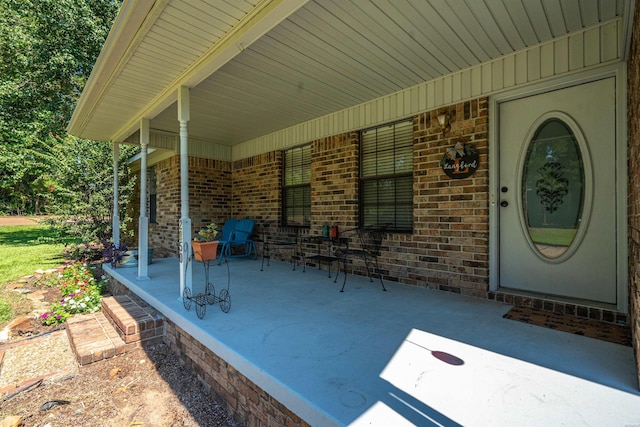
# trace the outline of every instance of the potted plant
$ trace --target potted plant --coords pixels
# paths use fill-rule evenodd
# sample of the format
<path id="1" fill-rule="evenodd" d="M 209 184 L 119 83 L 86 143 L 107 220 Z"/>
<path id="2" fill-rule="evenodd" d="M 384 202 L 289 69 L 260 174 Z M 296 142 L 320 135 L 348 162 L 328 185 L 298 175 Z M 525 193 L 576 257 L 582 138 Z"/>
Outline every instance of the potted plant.
<path id="1" fill-rule="evenodd" d="M 126 256 L 128 250 L 128 246 L 126 243 L 122 242 L 118 245 L 106 239 L 102 241 L 104 251 L 103 252 L 103 257 L 106 258 L 113 268 L 116 268 L 122 261 Z"/>
<path id="2" fill-rule="evenodd" d="M 203 262 L 216 259 L 217 255 L 218 241 L 214 240 L 218 234 L 218 228 L 215 223 L 211 223 L 199 231 L 191 243 L 194 253 L 194 258 L 198 261 Z"/>

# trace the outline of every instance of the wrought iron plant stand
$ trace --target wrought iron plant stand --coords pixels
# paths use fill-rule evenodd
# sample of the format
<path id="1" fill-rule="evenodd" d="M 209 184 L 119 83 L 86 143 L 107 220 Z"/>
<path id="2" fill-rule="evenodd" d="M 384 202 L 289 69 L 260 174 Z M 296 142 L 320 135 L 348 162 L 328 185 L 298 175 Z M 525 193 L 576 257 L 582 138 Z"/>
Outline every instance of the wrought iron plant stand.
<path id="1" fill-rule="evenodd" d="M 196 313 L 199 319 L 203 319 L 206 313 L 206 306 L 219 303 L 221 310 L 225 313 L 229 312 L 231 305 L 231 300 L 229 291 L 230 279 L 230 270 L 226 257 L 224 261 L 227 267 L 228 278 L 226 288 L 221 289 L 218 295 L 216 295 L 214 284 L 210 280 L 210 266 L 215 257 L 213 259 L 199 260 L 203 264 L 205 272 L 205 288 L 204 292 L 193 296 L 189 287 L 185 287 L 183 292 L 182 299 L 185 309 L 189 311 L 193 302 L 195 302 Z M 190 262 L 194 257 L 189 257 Z"/>

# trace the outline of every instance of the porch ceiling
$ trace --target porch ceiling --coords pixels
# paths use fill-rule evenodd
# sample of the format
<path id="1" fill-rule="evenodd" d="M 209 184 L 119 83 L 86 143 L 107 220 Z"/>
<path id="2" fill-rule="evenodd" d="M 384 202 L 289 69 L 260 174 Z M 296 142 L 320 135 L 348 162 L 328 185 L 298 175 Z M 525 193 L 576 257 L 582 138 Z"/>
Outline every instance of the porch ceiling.
<path id="1" fill-rule="evenodd" d="M 494 59 L 602 22 L 622 17 L 623 26 L 627 23 L 628 0 L 352 0 L 126 0 L 67 128 L 71 134 L 90 139 L 122 141 L 138 129 L 140 118 L 150 118 L 151 129 L 178 133 L 176 90 L 182 85 L 191 87 L 190 136 L 203 141 L 230 146 L 389 94 Z"/>

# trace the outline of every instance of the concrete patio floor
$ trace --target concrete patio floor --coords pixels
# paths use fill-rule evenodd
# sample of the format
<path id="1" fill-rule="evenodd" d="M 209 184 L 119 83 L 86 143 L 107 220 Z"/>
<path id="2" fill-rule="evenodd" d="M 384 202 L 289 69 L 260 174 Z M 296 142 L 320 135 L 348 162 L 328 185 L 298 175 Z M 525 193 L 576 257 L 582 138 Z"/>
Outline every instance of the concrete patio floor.
<path id="1" fill-rule="evenodd" d="M 217 293 L 227 285 L 227 270 L 230 277 L 231 310 L 224 314 L 217 305 L 207 305 L 204 319 L 198 319 L 194 307 L 186 312 L 180 297 L 178 259 L 156 259 L 149 267 L 150 280 L 136 280 L 136 268 L 105 269 L 171 320 L 313 426 L 383 426 L 424 425 L 505 426 L 576 425 L 595 426 L 640 426 L 640 397 L 632 348 L 501 318 L 512 306 L 389 282 L 384 282 L 389 292 L 382 292 L 379 282 L 350 274 L 344 294 L 323 269 L 292 270 L 292 264 L 273 262 L 261 272 L 259 260 L 233 259 L 227 264 L 211 266 L 211 278 Z M 204 290 L 203 265 L 197 262 L 193 264 L 194 294 Z"/>

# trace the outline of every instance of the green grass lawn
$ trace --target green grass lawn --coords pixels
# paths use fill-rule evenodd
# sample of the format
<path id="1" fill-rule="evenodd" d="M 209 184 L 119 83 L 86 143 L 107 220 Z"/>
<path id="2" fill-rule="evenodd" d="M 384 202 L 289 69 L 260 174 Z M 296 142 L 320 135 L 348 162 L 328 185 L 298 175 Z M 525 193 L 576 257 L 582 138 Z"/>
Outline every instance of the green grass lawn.
<path id="1" fill-rule="evenodd" d="M 33 273 L 40 268 L 44 270 L 56 267 L 64 263 L 63 252 L 66 244 L 78 243 L 67 237 L 60 236 L 57 231 L 47 226 L 39 225 L 31 226 L 0 226 L 0 327 L 4 325 L 15 316 L 26 309 L 25 297 L 11 292 L 5 292 L 5 285 L 13 280 Z"/>
<path id="2" fill-rule="evenodd" d="M 32 273 L 38 269 L 47 269 L 59 266 L 64 262 L 63 253 L 65 245 L 79 243 L 72 239 L 59 235 L 57 231 L 43 225 L 35 225 L 31 226 L 0 226 L 0 287 L 10 281 Z"/>
<path id="3" fill-rule="evenodd" d="M 554 246 L 559 246 L 568 247 L 573 241 L 577 232 L 577 229 L 547 228 L 530 228 L 529 230 L 532 239 L 534 243 L 543 244 Z"/>

